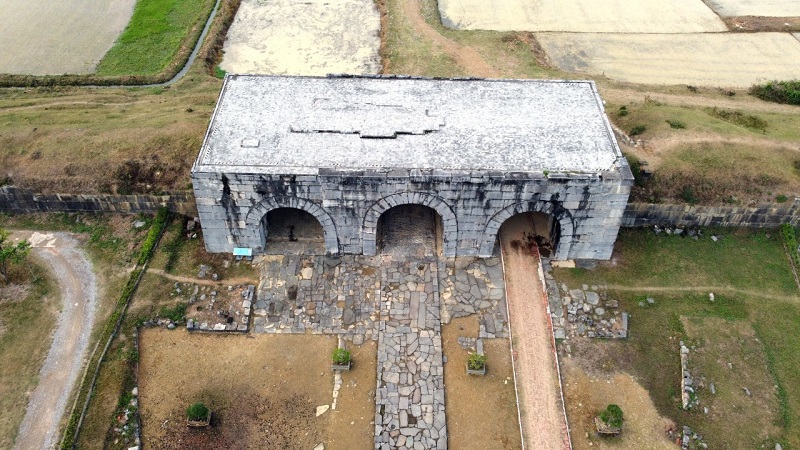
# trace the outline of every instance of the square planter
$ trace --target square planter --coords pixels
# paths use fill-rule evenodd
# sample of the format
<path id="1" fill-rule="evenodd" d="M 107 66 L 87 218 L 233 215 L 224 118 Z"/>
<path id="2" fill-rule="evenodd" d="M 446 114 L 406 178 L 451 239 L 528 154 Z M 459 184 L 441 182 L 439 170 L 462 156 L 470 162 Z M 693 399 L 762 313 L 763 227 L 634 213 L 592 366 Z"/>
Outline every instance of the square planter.
<path id="1" fill-rule="evenodd" d="M 468 375 L 475 375 L 484 376 L 486 373 L 486 365 L 484 364 L 483 368 L 478 370 L 470 369 L 468 363 L 466 363 L 466 371 Z"/>
<path id="2" fill-rule="evenodd" d="M 352 361 L 348 361 L 347 364 L 332 364 L 331 368 L 335 371 L 337 370 L 342 371 L 348 371 L 351 369 Z"/>
<path id="3" fill-rule="evenodd" d="M 194 420 L 189 420 L 187 417 L 187 425 L 190 427 L 206 427 L 210 425 L 210 423 L 212 412 L 209 410 L 206 420 L 202 420 L 198 421 Z"/>

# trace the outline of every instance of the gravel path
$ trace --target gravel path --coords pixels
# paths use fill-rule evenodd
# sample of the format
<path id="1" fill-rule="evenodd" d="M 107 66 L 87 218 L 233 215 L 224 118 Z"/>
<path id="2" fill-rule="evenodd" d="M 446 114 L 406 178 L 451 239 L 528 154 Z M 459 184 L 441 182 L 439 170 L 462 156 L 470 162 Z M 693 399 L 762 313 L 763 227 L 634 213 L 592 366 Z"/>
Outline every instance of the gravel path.
<path id="1" fill-rule="evenodd" d="M 526 245 L 524 221 L 508 221 L 501 230 L 501 242 L 503 250 L 507 298 L 511 331 L 514 344 L 514 363 L 521 414 L 520 420 L 525 448 L 534 449 L 569 449 L 570 445 L 566 430 L 563 406 L 559 393 L 559 384 L 552 338 L 541 283 L 536 275 L 538 261 L 529 252 Z"/>
<path id="2" fill-rule="evenodd" d="M 31 397 L 16 439 L 16 449 L 50 449 L 58 446 L 59 426 L 66 411 L 69 398 L 80 375 L 88 350 L 90 333 L 95 317 L 97 298 L 97 282 L 90 262 L 76 240 L 66 233 L 47 233 L 20 231 L 12 234 L 12 239 L 28 239 L 33 245 L 32 254 L 46 264 L 58 283 L 62 302 L 51 347 L 39 374 L 39 382 Z"/>

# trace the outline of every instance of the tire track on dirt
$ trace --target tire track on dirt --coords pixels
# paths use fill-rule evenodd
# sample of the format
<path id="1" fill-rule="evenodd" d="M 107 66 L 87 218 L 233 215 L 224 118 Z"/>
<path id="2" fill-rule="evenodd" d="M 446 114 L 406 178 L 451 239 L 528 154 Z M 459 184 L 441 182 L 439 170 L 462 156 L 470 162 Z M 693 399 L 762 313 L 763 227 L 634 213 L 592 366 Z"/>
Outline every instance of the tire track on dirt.
<path id="1" fill-rule="evenodd" d="M 60 427 L 69 399 L 80 376 L 88 351 L 90 334 L 95 320 L 98 294 L 97 282 L 92 265 L 76 239 L 65 233 L 50 233 L 15 231 L 12 236 L 14 240 L 27 239 L 32 243 L 32 254 L 46 265 L 58 284 L 61 296 L 61 305 L 51 346 L 39 374 L 39 382 L 31 396 L 15 442 L 15 449 L 51 449 L 58 445 Z"/>

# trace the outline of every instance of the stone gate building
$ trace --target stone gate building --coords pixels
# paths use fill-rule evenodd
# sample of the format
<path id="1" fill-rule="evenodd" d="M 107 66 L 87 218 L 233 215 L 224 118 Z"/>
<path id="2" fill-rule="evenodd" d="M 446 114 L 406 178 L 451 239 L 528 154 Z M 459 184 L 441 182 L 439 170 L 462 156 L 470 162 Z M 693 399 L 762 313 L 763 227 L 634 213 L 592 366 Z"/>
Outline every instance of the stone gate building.
<path id="1" fill-rule="evenodd" d="M 492 256 L 502 222 L 518 213 L 537 212 L 548 218 L 555 259 L 609 259 L 616 239 L 633 178 L 610 127 L 593 81 L 543 81 L 456 79 L 449 80 L 375 76 L 318 78 L 228 75 L 191 176 L 207 249 L 212 252 L 232 252 L 235 247 L 251 248 L 256 255 L 266 249 L 269 211 L 287 207 L 307 212 L 321 224 L 327 254 L 375 254 L 379 249 L 379 220 L 385 212 L 401 205 L 420 205 L 434 210 L 443 256 Z"/>

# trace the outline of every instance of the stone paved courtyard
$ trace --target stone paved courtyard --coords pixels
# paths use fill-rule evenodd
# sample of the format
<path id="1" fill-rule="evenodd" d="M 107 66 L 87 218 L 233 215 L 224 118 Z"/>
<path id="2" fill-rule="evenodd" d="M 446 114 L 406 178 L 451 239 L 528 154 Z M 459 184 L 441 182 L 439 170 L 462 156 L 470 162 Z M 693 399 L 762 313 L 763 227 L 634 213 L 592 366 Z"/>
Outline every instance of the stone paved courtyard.
<path id="1" fill-rule="evenodd" d="M 443 260 L 431 256 L 403 257 L 395 255 L 334 257 L 295 255 L 262 256 L 258 263 L 261 272 L 258 299 L 253 308 L 253 331 L 257 333 L 295 333 L 336 334 L 358 346 L 370 338 L 378 342 L 375 423 L 375 449 L 398 448 L 416 449 L 447 448 L 447 439 L 441 332 L 441 323 L 471 314 L 480 315 L 480 337 L 508 337 L 502 266 L 497 258 L 482 259 L 466 258 Z"/>

